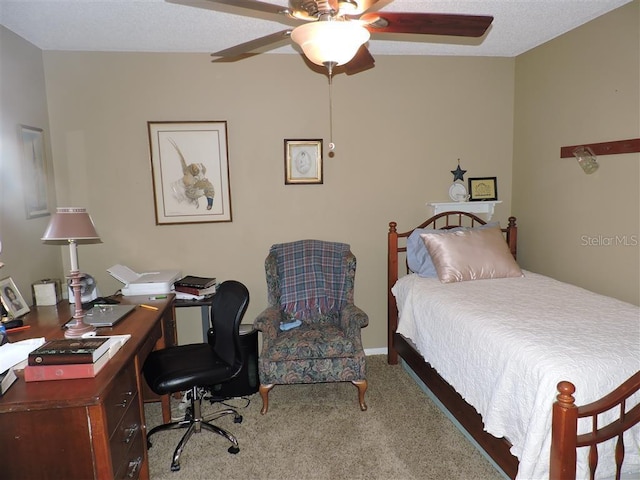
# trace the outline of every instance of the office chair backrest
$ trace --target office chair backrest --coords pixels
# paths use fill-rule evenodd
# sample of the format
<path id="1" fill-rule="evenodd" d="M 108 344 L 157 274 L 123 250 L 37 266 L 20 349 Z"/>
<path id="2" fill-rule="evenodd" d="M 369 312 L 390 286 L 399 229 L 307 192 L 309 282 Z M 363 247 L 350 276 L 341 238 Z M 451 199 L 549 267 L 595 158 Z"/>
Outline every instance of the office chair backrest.
<path id="1" fill-rule="evenodd" d="M 211 318 L 214 334 L 209 336 L 210 341 L 217 355 L 230 365 L 236 365 L 239 371 L 242 364 L 242 360 L 239 337 L 239 328 L 249 303 L 249 290 L 241 283 L 233 280 L 229 280 L 222 283 L 216 291 L 211 308 Z"/>

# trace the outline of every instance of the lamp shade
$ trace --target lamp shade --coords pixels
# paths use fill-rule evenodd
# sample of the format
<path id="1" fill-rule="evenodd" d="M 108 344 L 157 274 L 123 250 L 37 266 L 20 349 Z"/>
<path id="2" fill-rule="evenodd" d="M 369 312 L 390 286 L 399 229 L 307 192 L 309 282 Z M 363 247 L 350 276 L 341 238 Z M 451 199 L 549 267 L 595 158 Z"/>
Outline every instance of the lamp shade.
<path id="1" fill-rule="evenodd" d="M 100 240 L 94 224 L 89 214 L 87 213 L 85 208 L 69 207 L 56 208 L 56 212 L 52 217 L 46 230 L 42 238 L 44 241 L 67 240 Z"/>
<path id="2" fill-rule="evenodd" d="M 329 64 L 341 65 L 347 63 L 354 57 L 361 45 L 368 41 L 370 34 L 358 21 L 317 21 L 299 26 L 292 31 L 291 38 L 302 48 L 304 53 L 310 61 L 318 65 L 325 65 Z"/>

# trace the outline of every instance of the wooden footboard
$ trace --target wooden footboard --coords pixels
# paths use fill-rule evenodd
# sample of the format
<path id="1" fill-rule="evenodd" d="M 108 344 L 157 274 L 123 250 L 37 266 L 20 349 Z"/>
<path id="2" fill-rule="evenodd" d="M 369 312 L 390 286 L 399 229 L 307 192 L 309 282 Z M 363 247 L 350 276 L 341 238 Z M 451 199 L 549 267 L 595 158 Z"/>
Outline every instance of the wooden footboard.
<path id="1" fill-rule="evenodd" d="M 575 405 L 575 386 L 569 382 L 565 381 L 559 383 L 557 401 L 553 404 L 552 425 L 552 439 L 550 459 L 550 479 L 555 480 L 574 480 L 576 475 L 577 447 L 589 447 L 589 466 L 591 478 L 594 478 L 595 472 L 598 462 L 598 452 L 597 445 L 609 439 L 616 438 L 615 444 L 616 478 L 620 478 L 624 455 L 624 432 L 640 422 L 640 402 L 631 407 L 626 403 L 632 395 L 640 390 L 640 371 L 630 378 L 614 391 L 597 401 L 579 407 Z M 614 409 L 619 409 L 618 420 L 606 426 L 598 426 L 597 414 Z M 578 436 L 577 429 L 579 418 L 591 418 L 592 431 Z"/>

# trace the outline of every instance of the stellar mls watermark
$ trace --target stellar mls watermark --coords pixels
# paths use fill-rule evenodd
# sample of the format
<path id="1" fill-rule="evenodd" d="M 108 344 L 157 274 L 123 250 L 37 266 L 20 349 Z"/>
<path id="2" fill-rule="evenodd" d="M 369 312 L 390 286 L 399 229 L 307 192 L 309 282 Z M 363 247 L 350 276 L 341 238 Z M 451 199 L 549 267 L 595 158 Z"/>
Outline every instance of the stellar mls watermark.
<path id="1" fill-rule="evenodd" d="M 580 238 L 581 246 L 586 246 L 593 247 L 591 246 L 601 247 L 618 246 L 629 247 L 638 246 L 640 243 L 640 238 L 637 234 L 627 235 L 582 235 Z"/>

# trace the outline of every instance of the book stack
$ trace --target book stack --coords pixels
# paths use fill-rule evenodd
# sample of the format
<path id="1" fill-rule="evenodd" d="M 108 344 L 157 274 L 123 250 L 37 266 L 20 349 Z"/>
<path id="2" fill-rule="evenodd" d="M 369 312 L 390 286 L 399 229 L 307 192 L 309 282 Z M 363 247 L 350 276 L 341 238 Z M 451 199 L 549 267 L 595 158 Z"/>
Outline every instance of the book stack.
<path id="1" fill-rule="evenodd" d="M 191 295 L 198 297 L 202 297 L 214 294 L 216 290 L 216 278 L 205 277 L 201 277 L 189 275 L 175 282 L 174 287 L 175 291 Z"/>
<path id="2" fill-rule="evenodd" d="M 128 339 L 131 335 L 81 338 L 75 339 L 59 339 L 51 340 L 29 353 L 24 371 L 24 376 L 26 382 L 50 380 L 59 380 L 95 377 L 104 367 L 112 356 Z"/>

